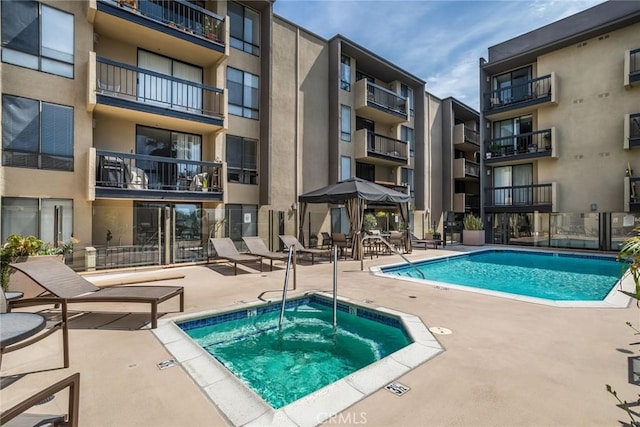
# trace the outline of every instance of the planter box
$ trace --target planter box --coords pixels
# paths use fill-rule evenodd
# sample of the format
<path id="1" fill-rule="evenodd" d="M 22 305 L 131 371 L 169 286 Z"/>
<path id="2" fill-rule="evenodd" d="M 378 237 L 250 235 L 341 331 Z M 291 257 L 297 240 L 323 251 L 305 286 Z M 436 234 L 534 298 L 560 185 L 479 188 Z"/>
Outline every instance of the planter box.
<path id="1" fill-rule="evenodd" d="M 24 293 L 24 298 L 31 298 L 40 295 L 44 292 L 44 289 L 27 276 L 20 272 L 12 270 L 9 277 L 9 285 L 8 287 L 10 291 L 19 291 Z M 31 262 L 39 260 L 39 259 L 48 258 L 59 260 L 60 262 L 64 262 L 64 255 L 39 255 L 35 256 L 18 257 L 11 261 L 12 263 Z"/>
<path id="2" fill-rule="evenodd" d="M 485 230 L 463 230 L 463 244 L 473 246 L 481 246 L 485 244 Z"/>

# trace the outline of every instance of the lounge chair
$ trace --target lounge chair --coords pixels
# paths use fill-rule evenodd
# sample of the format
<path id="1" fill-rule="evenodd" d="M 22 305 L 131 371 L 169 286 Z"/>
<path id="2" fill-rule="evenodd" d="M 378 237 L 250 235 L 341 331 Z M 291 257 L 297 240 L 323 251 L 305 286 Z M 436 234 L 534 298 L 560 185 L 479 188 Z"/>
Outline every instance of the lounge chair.
<path id="1" fill-rule="evenodd" d="M 411 243 L 413 247 L 414 246 L 423 245 L 425 250 L 426 250 L 429 245 L 432 245 L 434 249 L 437 249 L 439 244 L 442 244 L 443 241 L 440 239 L 434 239 L 432 234 L 425 234 L 425 238 L 423 239 L 418 239 L 416 236 L 412 235 Z"/>
<path id="2" fill-rule="evenodd" d="M 20 425 L 37 426 L 46 425 L 78 427 L 78 421 L 80 374 L 76 373 L 36 393 L 23 401 L 8 409 L 0 413 L 0 424 L 3 425 L 13 420 L 12 425 Z M 48 398 L 69 387 L 68 410 L 67 414 L 61 415 L 26 413 L 27 410 L 36 405 L 40 404 Z"/>
<path id="3" fill-rule="evenodd" d="M 261 238 L 257 236 L 246 236 L 248 237 L 243 237 L 243 239 L 250 253 L 250 254 L 258 256 L 262 258 L 266 258 L 270 260 L 270 269 L 272 272 L 273 266 L 273 260 L 280 260 L 285 261 L 289 258 L 287 253 L 269 251 Z"/>
<path id="4" fill-rule="evenodd" d="M 67 309 L 65 300 L 58 298 L 45 298 L 18 300 L 12 303 L 12 307 L 24 307 L 37 305 L 52 304 L 60 305 L 62 309 L 61 320 L 49 321 L 44 315 L 37 313 L 18 312 L 14 313 L 8 312 L 9 308 L 6 301 L 4 292 L 0 287 L 0 365 L 2 361 L 2 355 L 25 347 L 46 338 L 58 330 L 62 330 L 63 348 L 63 362 L 64 368 L 69 368 L 69 355 Z"/>
<path id="5" fill-rule="evenodd" d="M 297 253 L 304 254 L 310 254 L 311 256 L 312 266 L 314 262 L 315 255 L 322 256 L 328 256 L 331 261 L 331 249 L 325 249 L 305 248 L 298 240 L 295 236 L 287 235 L 279 235 L 279 237 L 287 248 L 295 246 Z"/>
<path id="6" fill-rule="evenodd" d="M 260 270 L 262 273 L 262 258 L 258 256 L 239 253 L 233 242 L 230 238 L 209 238 L 210 241 L 213 246 L 218 258 L 225 259 L 234 263 L 234 275 L 237 275 L 237 266 L 238 262 L 242 263 L 247 262 L 258 262 L 260 265 Z"/>
<path id="7" fill-rule="evenodd" d="M 176 296 L 180 296 L 180 312 L 184 311 L 184 288 L 180 286 L 118 286 L 99 288 L 61 262 L 53 259 L 43 259 L 28 262 L 9 264 L 12 268 L 24 274 L 30 278 L 37 284 L 56 297 L 65 299 L 67 303 L 113 302 L 118 303 L 146 303 L 151 305 L 151 328 L 155 329 L 157 325 L 157 305 Z M 10 307 L 16 306 L 13 301 L 9 303 Z M 20 300 L 14 302 L 18 304 Z"/>

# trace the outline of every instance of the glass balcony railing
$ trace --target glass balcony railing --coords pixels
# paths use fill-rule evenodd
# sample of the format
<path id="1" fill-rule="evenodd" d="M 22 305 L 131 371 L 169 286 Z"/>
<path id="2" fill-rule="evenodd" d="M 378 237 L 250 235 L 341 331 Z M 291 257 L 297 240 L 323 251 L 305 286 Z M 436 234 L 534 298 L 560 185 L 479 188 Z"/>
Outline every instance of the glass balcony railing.
<path id="1" fill-rule="evenodd" d="M 100 197 L 100 190 L 116 190 L 157 191 L 177 193 L 191 192 L 200 197 L 208 198 L 214 194 L 220 195 L 223 190 L 223 163 L 197 161 L 156 156 L 104 151 L 96 151 L 96 193 Z M 127 197 L 125 193 L 120 193 L 123 197 Z"/>
<path id="2" fill-rule="evenodd" d="M 212 117 L 221 117 L 224 113 L 224 94 L 222 89 L 178 78 L 137 67 L 98 57 L 96 61 L 96 94 L 119 98 L 126 101 L 134 101 L 182 112 Z"/>

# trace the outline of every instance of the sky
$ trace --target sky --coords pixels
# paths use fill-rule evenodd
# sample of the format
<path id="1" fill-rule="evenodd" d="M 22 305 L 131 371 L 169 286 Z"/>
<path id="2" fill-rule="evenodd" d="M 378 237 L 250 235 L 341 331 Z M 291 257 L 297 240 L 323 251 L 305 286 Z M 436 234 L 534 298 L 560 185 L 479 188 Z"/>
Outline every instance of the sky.
<path id="1" fill-rule="evenodd" d="M 489 47 L 599 4 L 604 0 L 513 0 L 507 1 L 397 0 L 275 0 L 274 13 L 318 35 L 327 39 L 339 34 L 364 47 L 413 75 L 427 82 L 426 90 L 439 98 L 454 97 L 474 109 L 479 110 L 478 94 L 479 58 L 488 58 Z"/>

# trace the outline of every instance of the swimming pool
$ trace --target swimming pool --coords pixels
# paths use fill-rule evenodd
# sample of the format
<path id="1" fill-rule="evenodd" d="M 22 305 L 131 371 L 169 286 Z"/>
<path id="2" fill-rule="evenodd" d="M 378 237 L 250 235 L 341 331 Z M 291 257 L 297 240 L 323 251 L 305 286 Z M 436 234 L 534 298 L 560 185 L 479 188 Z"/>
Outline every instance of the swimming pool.
<path id="1" fill-rule="evenodd" d="M 444 350 L 418 317 L 386 308 L 364 304 L 348 298 L 338 298 L 338 334 L 334 335 L 332 321 L 332 301 L 330 295 L 315 292 L 288 300 L 282 334 L 278 333 L 279 301 L 249 303 L 233 309 L 219 310 L 176 317 L 172 320 L 162 319 L 154 333 L 167 349 L 230 421 L 234 425 L 254 424 L 258 425 L 277 424 L 316 425 L 345 409 Z"/>
<path id="2" fill-rule="evenodd" d="M 499 296 L 512 297 L 538 302 L 548 301 L 554 305 L 562 305 L 569 306 L 576 302 L 601 302 L 612 296 L 623 272 L 623 264 L 616 261 L 615 256 L 585 255 L 581 254 L 518 250 L 496 250 L 490 249 L 420 261 L 412 263 L 423 274 L 426 281 L 449 287 L 455 287 Z M 374 273 L 391 277 L 422 281 L 421 274 L 413 267 L 407 263 L 379 268 Z"/>

